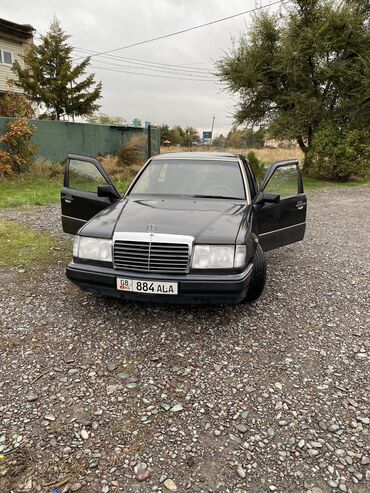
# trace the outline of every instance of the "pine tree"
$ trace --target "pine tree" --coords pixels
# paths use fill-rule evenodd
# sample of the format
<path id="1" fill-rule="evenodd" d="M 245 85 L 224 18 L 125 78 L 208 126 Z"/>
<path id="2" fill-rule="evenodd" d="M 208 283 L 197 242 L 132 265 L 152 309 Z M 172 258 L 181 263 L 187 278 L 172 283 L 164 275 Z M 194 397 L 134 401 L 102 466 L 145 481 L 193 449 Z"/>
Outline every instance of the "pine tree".
<path id="1" fill-rule="evenodd" d="M 80 63 L 74 64 L 72 58 L 72 47 L 67 42 L 70 36 L 63 31 L 58 20 L 54 18 L 46 35 L 42 36 L 40 44 L 32 46 L 27 54 L 23 56 L 25 66 L 24 68 L 16 61 L 13 66 L 13 70 L 17 76 L 16 85 L 23 89 L 28 98 L 40 106 L 46 108 L 46 112 L 54 119 L 59 120 L 63 117 L 90 115 L 100 107 L 96 102 L 101 96 L 102 83 L 95 82 L 93 73 L 85 77 L 86 69 L 90 62 L 90 57 L 86 58 Z"/>

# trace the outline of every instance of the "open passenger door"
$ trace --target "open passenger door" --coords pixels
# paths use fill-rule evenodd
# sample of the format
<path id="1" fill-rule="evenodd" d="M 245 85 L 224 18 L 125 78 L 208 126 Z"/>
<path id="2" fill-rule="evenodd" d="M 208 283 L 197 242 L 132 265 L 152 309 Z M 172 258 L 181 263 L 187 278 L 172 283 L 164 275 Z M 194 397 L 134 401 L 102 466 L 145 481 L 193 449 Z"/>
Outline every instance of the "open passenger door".
<path id="1" fill-rule="evenodd" d="M 286 161 L 280 161 L 272 164 L 268 170 L 254 201 L 254 220 L 260 244 L 265 251 L 273 249 L 299 241 L 303 240 L 306 226 L 306 215 L 307 203 L 303 188 L 303 183 L 298 161 L 296 160 L 290 160 Z"/>
<path id="2" fill-rule="evenodd" d="M 120 199 L 121 197 L 106 171 L 98 160 L 90 157 L 70 154 L 66 165 L 64 176 L 64 185 L 61 191 L 61 199 L 62 221 L 63 231 L 67 233 L 75 234 L 85 223 L 99 212 Z"/>

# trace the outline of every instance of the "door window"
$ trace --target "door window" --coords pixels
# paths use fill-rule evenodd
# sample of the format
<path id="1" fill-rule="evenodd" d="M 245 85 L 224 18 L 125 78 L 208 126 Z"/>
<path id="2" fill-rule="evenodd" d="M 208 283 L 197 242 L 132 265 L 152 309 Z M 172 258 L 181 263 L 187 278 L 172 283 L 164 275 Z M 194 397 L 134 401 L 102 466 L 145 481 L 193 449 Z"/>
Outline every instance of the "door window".
<path id="1" fill-rule="evenodd" d="M 278 167 L 273 174 L 264 189 L 264 192 L 269 192 L 279 194 L 281 198 L 290 196 L 297 195 L 299 188 L 299 174 L 297 165 L 293 164 L 294 165 L 289 165 Z"/>
<path id="2" fill-rule="evenodd" d="M 97 193 L 98 185 L 107 185 L 107 182 L 100 172 L 92 162 L 85 161 L 72 159 L 69 162 L 69 187 L 74 189 Z"/>

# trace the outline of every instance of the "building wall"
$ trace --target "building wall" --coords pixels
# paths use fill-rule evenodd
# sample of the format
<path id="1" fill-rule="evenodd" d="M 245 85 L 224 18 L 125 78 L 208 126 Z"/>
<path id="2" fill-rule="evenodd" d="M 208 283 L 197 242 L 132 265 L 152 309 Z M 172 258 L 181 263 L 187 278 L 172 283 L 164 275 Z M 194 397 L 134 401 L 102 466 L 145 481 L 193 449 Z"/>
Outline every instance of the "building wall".
<path id="1" fill-rule="evenodd" d="M 22 67 L 24 64 L 21 55 L 23 55 L 25 50 L 27 46 L 27 43 L 23 43 L 19 41 L 11 40 L 5 38 L 0 34 L 0 48 L 13 53 L 13 61 L 18 60 Z M 5 91 L 9 90 L 7 79 L 15 79 L 15 75 L 11 68 L 11 66 L 0 63 L 0 91 Z M 22 93 L 23 90 L 13 85 L 12 91 Z"/>

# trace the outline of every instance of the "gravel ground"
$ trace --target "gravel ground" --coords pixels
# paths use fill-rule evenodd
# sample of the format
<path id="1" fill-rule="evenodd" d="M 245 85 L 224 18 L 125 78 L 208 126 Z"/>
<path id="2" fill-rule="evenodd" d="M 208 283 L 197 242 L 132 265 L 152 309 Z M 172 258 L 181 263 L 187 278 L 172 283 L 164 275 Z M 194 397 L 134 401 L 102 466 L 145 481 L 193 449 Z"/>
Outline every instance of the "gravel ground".
<path id="1" fill-rule="evenodd" d="M 370 188 L 310 192 L 308 227 L 305 241 L 268 254 L 268 283 L 263 297 L 254 305 L 198 307 L 160 306 L 121 302 L 84 293 L 66 280 L 62 262 L 37 272 L 14 268 L 2 269 L 0 291 L 0 452 L 13 451 L 0 456 L 0 493 L 19 492 L 177 492 L 270 493 L 370 492 L 369 385 L 369 232 Z M 31 225 L 60 235 L 59 208 L 54 206 L 25 212 L 1 213 Z"/>

